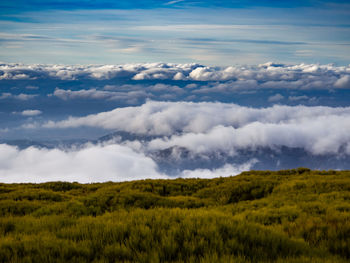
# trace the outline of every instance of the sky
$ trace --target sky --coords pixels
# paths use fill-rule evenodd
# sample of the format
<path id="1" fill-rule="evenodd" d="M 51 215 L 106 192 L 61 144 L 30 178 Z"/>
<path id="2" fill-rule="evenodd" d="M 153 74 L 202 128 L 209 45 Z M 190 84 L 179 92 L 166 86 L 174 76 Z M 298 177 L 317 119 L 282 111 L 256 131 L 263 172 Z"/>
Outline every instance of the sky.
<path id="1" fill-rule="evenodd" d="M 61 0 L 51 1 L 31 0 L 27 1 L 11 0 L 3 0 L 0 4 L 0 61 L 22 63 L 77 64 L 112 64 L 153 62 L 194 63 L 216 66 L 226 66 L 240 64 L 258 64 L 270 61 L 288 63 L 313 63 L 347 65 L 350 57 L 350 4 L 346 1 L 325 1 L 321 0 L 299 1 L 189 1 L 176 0 L 172 1 L 95 1 L 87 0 L 75 1 Z"/>
<path id="2" fill-rule="evenodd" d="M 34 0 L 1 0 L 0 5 L 0 182 L 30 182 L 63 181 L 94 182 L 134 180 L 149 178 L 201 177 L 206 178 L 235 175 L 245 170 L 273 170 L 307 167 L 314 169 L 350 169 L 350 4 L 346 1 L 304 0 L 286 1 L 263 0 L 249 1 L 190 1 L 180 0 L 166 1 L 58 0 L 54 1 Z"/>

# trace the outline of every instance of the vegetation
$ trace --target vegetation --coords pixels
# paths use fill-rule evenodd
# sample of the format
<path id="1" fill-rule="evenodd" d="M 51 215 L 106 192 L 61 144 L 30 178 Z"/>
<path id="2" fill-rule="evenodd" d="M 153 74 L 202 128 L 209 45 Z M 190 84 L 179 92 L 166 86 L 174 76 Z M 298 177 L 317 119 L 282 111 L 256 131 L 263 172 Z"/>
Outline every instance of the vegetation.
<path id="1" fill-rule="evenodd" d="M 226 262 L 350 262 L 350 171 L 311 171 L 305 168 L 275 172 L 263 171 L 250 171 L 234 177 L 206 179 L 147 180 L 118 183 L 83 184 L 62 182 L 54 182 L 39 184 L 0 184 L 0 262 Z"/>

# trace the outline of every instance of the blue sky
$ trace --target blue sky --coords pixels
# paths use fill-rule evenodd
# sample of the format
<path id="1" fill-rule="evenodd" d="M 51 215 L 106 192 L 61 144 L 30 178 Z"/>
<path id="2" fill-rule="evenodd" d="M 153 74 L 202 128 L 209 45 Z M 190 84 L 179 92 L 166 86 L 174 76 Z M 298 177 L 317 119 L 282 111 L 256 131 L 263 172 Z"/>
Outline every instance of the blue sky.
<path id="1" fill-rule="evenodd" d="M 350 5 L 345 1 L 86 1 L 0 1 L 0 61 L 9 62 L 64 64 L 113 64 L 143 62 L 197 63 L 222 66 L 241 64 L 256 64 L 272 61 L 286 63 L 335 63 L 339 65 L 349 65 L 350 53 Z"/>

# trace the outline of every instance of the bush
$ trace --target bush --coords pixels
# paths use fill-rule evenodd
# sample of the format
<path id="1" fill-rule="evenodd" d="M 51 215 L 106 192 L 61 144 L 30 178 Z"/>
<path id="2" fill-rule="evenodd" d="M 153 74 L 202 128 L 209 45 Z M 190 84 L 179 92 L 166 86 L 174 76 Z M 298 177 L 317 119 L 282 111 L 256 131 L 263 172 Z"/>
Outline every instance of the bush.
<path id="1" fill-rule="evenodd" d="M 121 183 L 82 184 L 59 182 L 40 184 L 0 184 L 0 262 L 215 262 L 346 262 L 350 260 L 350 171 L 311 171 L 305 168 L 273 172 L 269 171 L 252 171 L 233 177 L 210 179 L 145 180 Z"/>

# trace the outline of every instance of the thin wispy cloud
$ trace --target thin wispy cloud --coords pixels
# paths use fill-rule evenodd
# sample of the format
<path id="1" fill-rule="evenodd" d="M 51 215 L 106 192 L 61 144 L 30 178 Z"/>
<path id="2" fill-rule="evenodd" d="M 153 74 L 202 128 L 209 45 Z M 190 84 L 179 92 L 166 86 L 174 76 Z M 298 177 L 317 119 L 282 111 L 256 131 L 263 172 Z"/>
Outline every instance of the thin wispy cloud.
<path id="1" fill-rule="evenodd" d="M 241 2 L 223 1 L 139 1 L 128 4 L 124 1 L 104 1 L 97 3 L 64 1 L 57 5 L 45 2 L 37 1 L 31 5 L 26 2 L 14 4 L 6 0 L 2 5 L 4 14 L 0 12 L 0 44 L 3 51 L 2 60 L 9 61 L 43 63 L 55 61 L 62 63 L 115 63 L 170 61 L 179 63 L 194 62 L 216 65 L 229 65 L 233 62 L 255 64 L 273 60 L 297 63 L 303 62 L 314 63 L 336 63 L 344 65 L 348 64 L 349 32 L 350 25 L 348 7 L 344 2 L 313 1 L 301 2 L 289 1 L 281 3 L 265 1 L 245 1 Z M 50 47 L 55 46 L 55 53 Z"/>
<path id="2" fill-rule="evenodd" d="M 28 117 L 37 116 L 43 113 L 41 112 L 43 111 L 37 110 L 24 110 L 21 112 L 13 112 L 13 114 L 20 114 L 20 115 Z"/>

